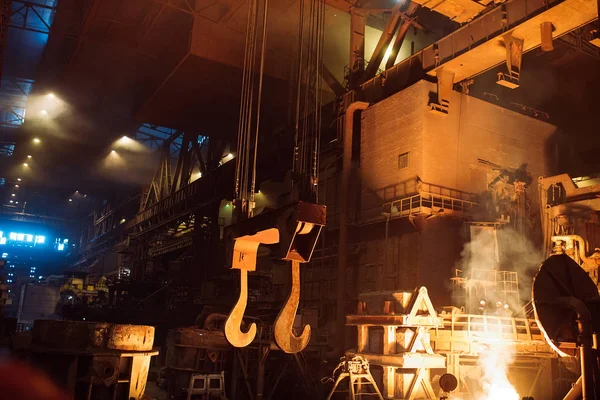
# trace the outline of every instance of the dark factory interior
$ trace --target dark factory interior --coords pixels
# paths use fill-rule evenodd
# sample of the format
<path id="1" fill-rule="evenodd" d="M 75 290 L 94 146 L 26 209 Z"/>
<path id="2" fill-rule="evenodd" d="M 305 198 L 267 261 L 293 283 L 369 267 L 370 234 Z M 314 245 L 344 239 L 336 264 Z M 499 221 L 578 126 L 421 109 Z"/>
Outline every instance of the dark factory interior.
<path id="1" fill-rule="evenodd" d="M 599 0 L 0 0 L 0 398 L 40 400 L 302 400 L 382 399 L 509 400 L 600 399 L 600 39 Z"/>

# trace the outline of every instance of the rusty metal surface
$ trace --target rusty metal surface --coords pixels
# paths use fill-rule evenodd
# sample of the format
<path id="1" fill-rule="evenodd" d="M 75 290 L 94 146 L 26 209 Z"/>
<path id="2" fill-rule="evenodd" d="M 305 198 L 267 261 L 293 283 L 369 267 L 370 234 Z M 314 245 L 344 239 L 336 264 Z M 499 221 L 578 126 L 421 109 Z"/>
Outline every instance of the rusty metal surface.
<path id="1" fill-rule="evenodd" d="M 248 271 L 255 271 L 258 247 L 262 244 L 271 250 L 271 257 L 292 261 L 293 278 L 291 293 L 285 306 L 278 317 L 279 345 L 285 352 L 294 353 L 304 348 L 310 337 L 310 328 L 305 328 L 302 337 L 296 338 L 292 333 L 292 326 L 298 304 L 300 288 L 299 269 L 300 262 L 310 261 L 315 245 L 326 220 L 326 206 L 302 202 L 297 202 L 287 206 L 255 216 L 249 219 L 227 227 L 225 235 L 229 248 L 228 253 L 231 254 L 232 268 L 240 270 L 240 294 L 225 323 L 224 333 L 229 342 L 236 347 L 246 347 L 254 340 L 257 330 L 256 324 L 252 323 L 246 332 L 241 330 L 248 299 Z"/>
<path id="2" fill-rule="evenodd" d="M 284 306 L 281 310 L 275 322 L 274 333 L 275 340 L 280 349 L 287 353 L 293 354 L 297 353 L 305 348 L 310 340 L 311 330 L 310 325 L 305 325 L 300 336 L 295 336 L 292 330 L 300 298 L 300 263 L 297 261 L 292 261 L 292 282 L 290 294 Z"/>
<path id="3" fill-rule="evenodd" d="M 232 348 L 226 340 L 222 331 L 211 331 L 195 327 L 186 327 L 184 328 L 180 328 L 169 330 L 167 338 L 167 345 L 195 347 L 229 349 Z"/>
<path id="4" fill-rule="evenodd" d="M 281 208 L 260 214 L 254 217 L 225 228 L 224 235 L 228 241 L 229 253 L 233 253 L 234 240 L 241 237 L 254 235 L 276 227 L 279 233 L 279 241 L 270 248 L 273 256 L 280 259 L 284 259 L 296 253 L 304 262 L 308 262 L 318 235 L 318 229 L 312 229 L 316 231 L 305 235 L 297 233 L 297 227 L 299 223 L 312 224 L 316 227 L 324 226 L 326 222 L 326 206 L 302 202 L 297 202 Z"/>
<path id="5" fill-rule="evenodd" d="M 407 353 L 388 355 L 365 353 L 346 352 L 346 358 L 348 359 L 357 356 L 359 356 L 369 361 L 370 364 L 384 366 L 400 368 L 446 368 L 446 359 L 444 356 L 437 354 Z"/>
<path id="6" fill-rule="evenodd" d="M 240 294 L 236 303 L 230 313 L 225 325 L 225 335 L 230 344 L 236 347 L 246 347 L 253 341 L 257 331 L 257 327 L 255 323 L 251 324 L 246 332 L 241 332 L 241 326 L 247 304 L 248 294 L 247 277 L 248 271 L 241 269 L 240 272 Z"/>
<path id="7" fill-rule="evenodd" d="M 83 351 L 104 350 L 102 349 L 125 351 L 147 351 L 152 350 L 154 339 L 154 327 L 138 325 L 128 325 L 75 321 L 35 320 L 32 332 L 32 345 L 39 347 L 44 347 L 50 349 Z"/>

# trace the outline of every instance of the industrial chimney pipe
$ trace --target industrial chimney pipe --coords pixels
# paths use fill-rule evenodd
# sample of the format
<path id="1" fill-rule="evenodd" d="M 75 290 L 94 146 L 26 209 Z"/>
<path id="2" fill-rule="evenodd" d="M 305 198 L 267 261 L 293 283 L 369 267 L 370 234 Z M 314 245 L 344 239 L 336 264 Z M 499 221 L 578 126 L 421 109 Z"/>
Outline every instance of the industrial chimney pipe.
<path id="1" fill-rule="evenodd" d="M 346 296 L 347 298 L 346 288 L 348 237 L 347 227 L 348 223 L 350 181 L 351 177 L 352 156 L 354 129 L 354 115 L 357 110 L 364 110 L 370 105 L 365 102 L 353 102 L 346 110 L 344 122 L 342 171 L 341 182 L 339 225 L 338 258 L 337 280 L 336 327 L 336 351 L 337 355 L 342 354 L 345 350 L 345 334 Z"/>

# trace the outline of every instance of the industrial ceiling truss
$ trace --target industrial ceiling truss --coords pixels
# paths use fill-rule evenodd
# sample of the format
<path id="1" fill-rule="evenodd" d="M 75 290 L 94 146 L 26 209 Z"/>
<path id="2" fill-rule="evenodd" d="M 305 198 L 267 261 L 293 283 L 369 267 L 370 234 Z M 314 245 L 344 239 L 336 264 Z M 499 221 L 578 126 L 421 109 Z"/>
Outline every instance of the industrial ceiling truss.
<path id="1" fill-rule="evenodd" d="M 9 24 L 11 28 L 21 29 L 26 31 L 40 33 L 48 35 L 50 33 L 50 29 L 57 7 L 44 4 L 40 4 L 30 1 L 12 0 L 12 11 Z"/>
<path id="2" fill-rule="evenodd" d="M 540 46 L 545 47 L 549 43 L 542 43 L 543 27 L 552 26 L 550 41 L 597 20 L 598 16 L 594 2 L 574 0 L 551 0 L 547 2 L 540 0 L 513 0 L 492 9 L 450 34 L 372 78 L 373 68 L 365 70 L 370 73 L 365 75 L 366 81 L 360 85 L 361 98 L 370 102 L 381 100 L 422 78 L 426 75 L 439 76 L 439 71 L 443 70 L 452 74 L 452 84 L 458 84 L 503 63 L 507 63 L 507 72 L 500 77 L 498 83 L 517 88 L 522 54 Z M 385 42 L 389 44 L 391 35 L 384 33 L 377 48 L 386 49 Z M 388 21 L 386 29 L 391 29 L 398 25 Z M 348 103 L 357 95 L 351 94 L 344 103 Z"/>

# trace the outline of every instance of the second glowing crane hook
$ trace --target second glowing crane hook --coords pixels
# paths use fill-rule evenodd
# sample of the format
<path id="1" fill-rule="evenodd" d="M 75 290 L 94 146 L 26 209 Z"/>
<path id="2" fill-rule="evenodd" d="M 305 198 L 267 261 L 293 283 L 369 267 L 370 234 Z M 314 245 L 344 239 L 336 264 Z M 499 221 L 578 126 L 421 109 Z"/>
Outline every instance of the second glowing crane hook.
<path id="1" fill-rule="evenodd" d="M 293 325 L 299 303 L 300 295 L 300 262 L 296 260 L 291 261 L 292 273 L 292 284 L 289 296 L 284 306 L 279 313 L 275 322 L 274 335 L 276 343 L 284 352 L 292 354 L 297 353 L 305 348 L 310 340 L 311 330 L 310 325 L 305 325 L 300 336 L 295 336 L 293 332 Z"/>

